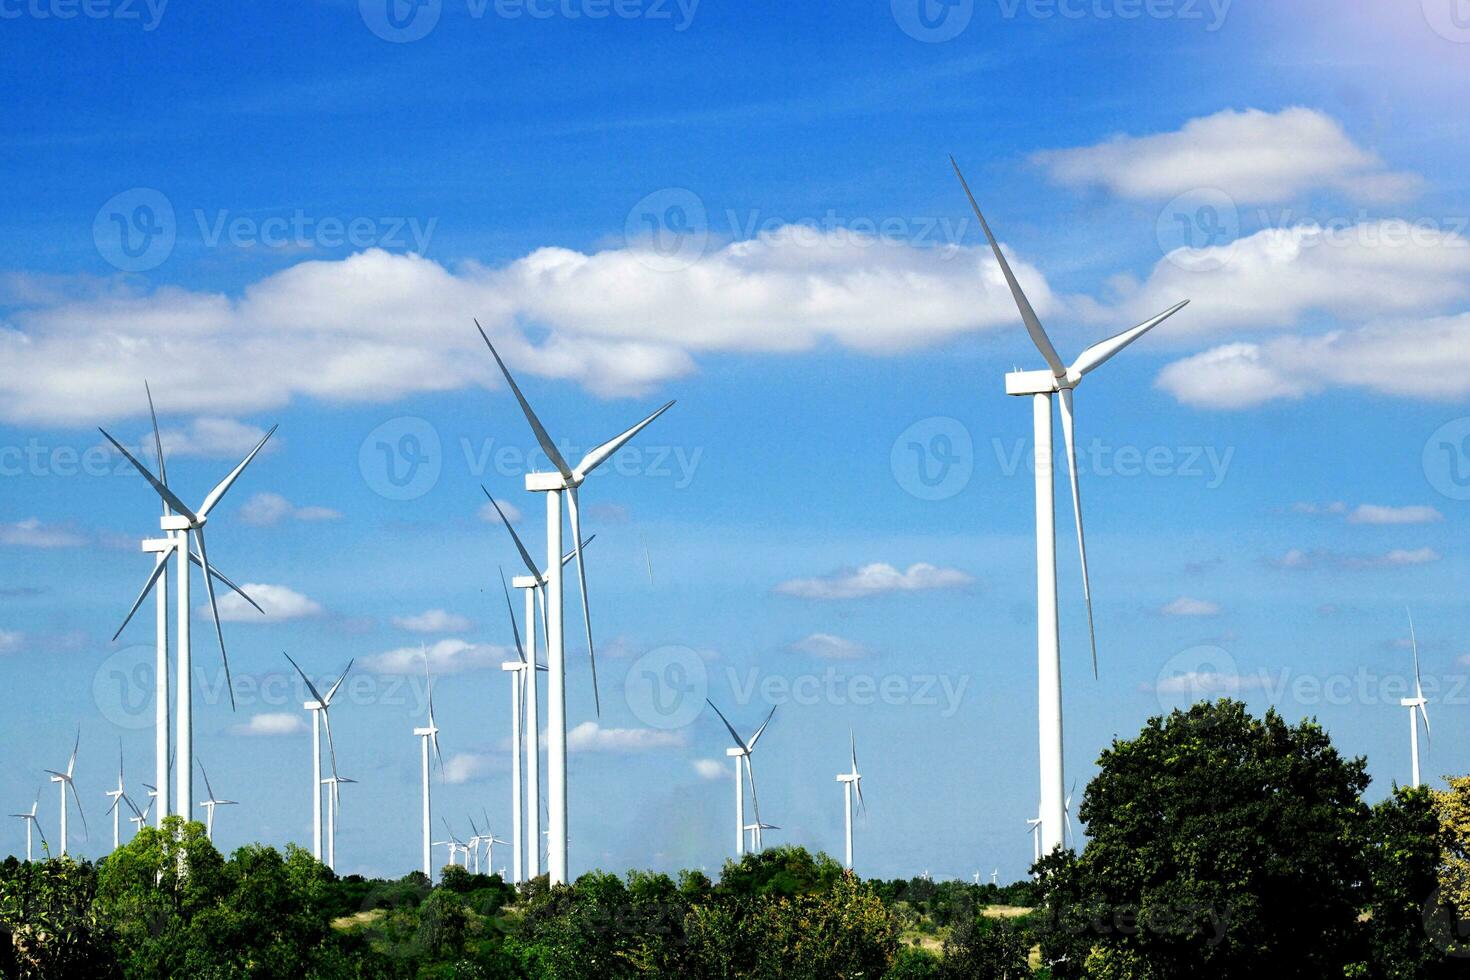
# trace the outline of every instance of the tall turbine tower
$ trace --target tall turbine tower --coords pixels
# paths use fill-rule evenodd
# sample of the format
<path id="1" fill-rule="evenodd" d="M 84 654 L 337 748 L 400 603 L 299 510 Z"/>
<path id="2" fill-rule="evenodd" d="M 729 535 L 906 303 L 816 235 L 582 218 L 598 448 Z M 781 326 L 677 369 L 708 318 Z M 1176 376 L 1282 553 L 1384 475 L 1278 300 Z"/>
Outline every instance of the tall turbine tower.
<path id="1" fill-rule="evenodd" d="M 33 832 L 40 837 L 42 844 L 49 849 L 49 845 L 37 817 L 41 793 L 44 788 L 44 783 L 39 788 L 31 809 L 28 813 L 15 813 L 10 816 L 26 821 L 26 860 L 29 864 L 32 860 L 32 836 Z"/>
<path id="2" fill-rule="evenodd" d="M 50 777 L 50 781 L 58 783 L 60 791 L 60 857 L 67 853 L 68 839 L 68 809 L 67 802 L 69 789 L 83 824 L 85 836 L 89 836 L 83 811 L 73 778 L 76 759 L 79 746 L 80 728 L 78 727 L 73 749 L 64 773 L 56 770 L 46 770 Z"/>
<path id="3" fill-rule="evenodd" d="M 192 735 L 192 655 L 189 630 L 191 613 L 189 593 L 191 560 L 201 568 L 222 658 L 232 710 L 235 706 L 231 675 L 215 598 L 214 579 L 222 577 L 211 569 L 203 530 L 210 511 L 218 504 L 275 431 L 274 425 L 245 458 L 209 492 L 197 510 L 192 510 L 157 477 L 106 431 L 99 429 L 107 440 L 132 464 L 159 495 L 165 505 L 160 527 L 173 541 L 172 549 L 177 557 L 178 628 L 176 747 L 183 757 L 177 771 L 178 784 L 172 796 L 179 815 L 189 820 L 193 815 L 192 774 L 194 761 Z M 143 595 L 162 573 L 165 562 L 161 558 Z M 190 543 L 191 536 L 198 550 L 196 556 Z M 161 448 L 159 448 L 160 472 L 163 473 Z"/>
<path id="4" fill-rule="evenodd" d="M 751 758 L 757 743 L 773 717 L 775 710 L 774 705 L 764 721 L 747 742 L 737 732 L 714 703 L 707 698 L 707 702 L 723 722 L 735 744 L 726 750 L 726 755 L 734 760 L 735 780 L 736 853 L 737 858 L 745 853 L 745 836 L 748 830 L 759 847 L 761 821 Z M 744 817 L 744 795 L 743 780 L 745 776 L 749 777 L 755 821 L 753 825 L 746 825 Z"/>
<path id="5" fill-rule="evenodd" d="M 340 785 L 345 784 L 356 784 L 356 780 L 338 775 L 334 772 L 332 776 L 324 778 L 321 782 L 328 788 L 327 801 L 326 830 L 326 867 L 335 871 L 335 845 L 337 830 L 340 818 Z"/>
<path id="6" fill-rule="evenodd" d="M 326 730 L 332 776 L 337 777 L 334 743 L 331 731 L 329 710 L 332 699 L 336 694 L 355 660 L 351 660 L 324 696 L 293 658 L 283 652 L 305 684 L 313 700 L 303 702 L 303 709 L 309 711 L 312 717 L 312 801 L 313 823 L 313 856 L 319 861 L 323 860 L 322 845 L 322 788 L 325 782 L 321 773 L 321 740 L 322 728 Z"/>
<path id="7" fill-rule="evenodd" d="M 581 554 L 582 541 L 578 489 L 589 474 L 673 404 L 672 400 L 626 431 L 589 451 L 575 467 L 569 466 L 521 392 L 498 353 L 476 321 L 477 326 L 525 416 L 541 448 L 554 467 L 555 473 L 528 473 L 524 479 L 527 491 L 546 493 L 547 535 L 546 628 L 548 656 L 548 764 L 549 868 L 551 884 L 566 884 L 568 873 L 565 655 L 563 630 L 562 499 L 566 497 L 576 559 L 595 702 L 600 716 L 600 705 L 585 572 Z"/>
<path id="8" fill-rule="evenodd" d="M 107 791 L 104 795 L 113 800 L 108 812 L 113 816 L 113 850 L 116 851 L 120 846 L 120 835 L 121 803 L 126 798 L 123 767 L 123 751 L 121 741 L 119 739 L 119 766 L 117 786 L 114 790 Z"/>
<path id="9" fill-rule="evenodd" d="M 523 762 L 523 735 L 525 724 L 523 701 L 527 686 L 527 675 L 535 672 L 535 667 L 527 659 L 521 640 L 515 614 L 502 568 L 500 572 L 503 592 L 514 637 L 518 660 L 502 662 L 502 669 L 510 673 L 512 701 L 512 803 L 513 884 L 523 881 L 523 861 L 525 850 L 523 831 L 523 820 L 525 805 L 522 782 Z M 528 633 L 534 634 L 534 621 L 528 621 Z M 534 752 L 536 740 L 533 732 L 531 743 Z"/>
<path id="10" fill-rule="evenodd" d="M 845 805 L 845 867 L 851 871 L 853 864 L 853 800 L 855 792 L 860 809 L 865 813 L 865 802 L 862 795 L 861 784 L 862 777 L 859 772 L 855 753 L 855 736 L 850 731 L 851 757 L 851 768 L 849 772 L 836 775 L 836 780 L 843 784 Z"/>
<path id="11" fill-rule="evenodd" d="M 1416 788 L 1421 785 L 1420 756 L 1418 734 L 1418 718 L 1416 712 L 1423 720 L 1426 744 L 1430 743 L 1430 726 L 1426 708 L 1427 702 L 1423 694 L 1417 650 L 1417 643 L 1411 614 L 1409 614 L 1409 625 L 1413 655 L 1415 679 L 1415 697 L 1401 699 L 1401 706 L 1408 709 L 1411 733 L 1411 748 L 1412 786 Z"/>
<path id="12" fill-rule="evenodd" d="M 430 759 L 430 744 L 443 774 L 443 762 L 438 739 L 439 730 L 434 719 L 432 696 L 432 677 L 430 673 L 427 656 L 425 651 L 423 655 L 427 685 L 427 725 L 413 729 L 413 735 L 421 738 L 422 760 L 422 855 L 424 873 L 432 883 L 433 879 L 431 848 L 431 836 Z"/>
<path id="13" fill-rule="evenodd" d="M 1097 668 L 1096 645 L 1081 512 L 1074 435 L 1073 391 L 1089 373 L 1187 304 L 1188 299 L 1136 326 L 1085 349 L 1069 368 L 1062 362 L 1010 268 L 953 157 L 951 161 L 1012 294 L 1030 338 L 1048 365 L 1047 370 L 1011 372 L 1005 379 L 1007 395 L 1031 397 L 1033 405 L 1037 547 L 1038 646 L 1038 720 L 1040 749 L 1042 844 L 1045 853 L 1064 845 L 1064 804 L 1063 721 L 1057 596 L 1052 428 L 1052 401 L 1058 399 L 1070 478 L 1095 677 Z"/>

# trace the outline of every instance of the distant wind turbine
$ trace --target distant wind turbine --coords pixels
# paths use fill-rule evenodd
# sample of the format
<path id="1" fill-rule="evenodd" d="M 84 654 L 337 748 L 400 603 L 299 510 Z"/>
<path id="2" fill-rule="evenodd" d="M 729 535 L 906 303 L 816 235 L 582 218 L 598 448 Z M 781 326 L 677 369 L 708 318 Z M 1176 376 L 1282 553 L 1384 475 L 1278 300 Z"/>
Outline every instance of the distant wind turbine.
<path id="1" fill-rule="evenodd" d="M 735 773 L 736 815 L 736 857 L 745 853 L 745 835 L 748 828 L 744 816 L 744 797 L 743 778 L 749 777 L 756 826 L 761 823 L 756 788 L 751 761 L 751 756 L 758 741 L 773 717 L 775 710 L 774 705 L 764 721 L 747 742 L 742 738 L 714 703 L 707 698 L 707 702 L 723 722 L 735 744 L 726 750 L 726 756 L 734 759 Z M 756 834 L 757 842 L 760 834 Z"/>
<path id="2" fill-rule="evenodd" d="M 862 777 L 858 770 L 855 747 L 855 736 L 850 730 L 851 760 L 851 771 L 836 775 L 836 780 L 843 784 L 845 805 L 845 865 L 850 871 L 853 866 L 853 810 L 854 792 L 861 810 L 865 813 L 865 804 L 861 788 Z"/>
<path id="3" fill-rule="evenodd" d="M 33 860 L 32 851 L 32 838 L 33 832 L 40 837 L 43 846 L 49 850 L 49 845 L 39 822 L 37 815 L 41 792 L 44 787 L 44 783 L 38 788 L 37 795 L 29 812 L 11 814 L 12 817 L 21 819 L 26 822 L 26 859 L 28 863 Z"/>
<path id="4" fill-rule="evenodd" d="M 82 805 L 73 780 L 74 768 L 79 747 L 80 727 L 78 727 L 73 749 L 64 773 L 54 770 L 46 770 L 52 782 L 58 783 L 60 791 L 60 856 L 67 854 L 68 832 L 68 815 L 67 796 L 70 789 L 72 799 L 75 804 L 84 827 L 84 840 L 89 837 Z"/>
<path id="5" fill-rule="evenodd" d="M 326 844 L 326 867 L 335 870 L 335 844 L 340 815 L 340 785 L 345 784 L 356 784 L 356 780 L 335 774 L 322 780 L 323 785 L 327 787 Z"/>
<path id="6" fill-rule="evenodd" d="M 1005 377 L 1007 395 L 1032 397 L 1034 426 L 1038 620 L 1038 721 L 1040 750 L 1041 842 L 1045 852 L 1064 846 L 1064 789 L 1063 722 L 1055 544 L 1055 499 L 1052 438 L 1053 399 L 1058 398 L 1071 484 L 1094 677 L 1097 673 L 1096 643 L 1080 501 L 1074 434 L 1073 391 L 1085 376 L 1186 305 L 1188 299 L 1119 334 L 1086 348 L 1069 367 L 1062 362 L 1012 271 L 957 164 L 951 156 L 951 161 L 1012 295 L 1029 336 L 1048 365 L 1046 370 L 1012 372 Z"/>
<path id="7" fill-rule="evenodd" d="M 332 776 L 337 776 L 334 742 L 330 722 L 330 704 L 355 661 L 351 660 L 325 694 L 321 693 L 295 660 L 283 652 L 304 682 L 312 699 L 303 703 L 303 709 L 308 711 L 312 718 L 312 774 L 313 856 L 320 862 L 323 858 L 322 788 L 325 784 L 321 770 L 321 740 L 322 728 L 326 730 Z"/>
<path id="8" fill-rule="evenodd" d="M 430 672 L 426 651 L 421 649 L 427 681 L 427 725 L 413 729 L 413 735 L 421 738 L 422 762 L 422 820 L 423 838 L 422 853 L 424 873 L 432 883 L 433 876 L 431 849 L 430 748 L 431 744 L 442 775 L 443 771 L 443 761 L 438 738 L 439 729 L 434 720 L 432 693 L 432 676 Z"/>
<path id="9" fill-rule="evenodd" d="M 116 851 L 120 846 L 120 831 L 121 803 L 126 796 L 123 769 L 123 751 L 121 741 L 119 739 L 119 765 L 117 787 L 113 790 L 107 791 L 104 795 L 113 800 L 108 812 L 112 815 L 113 831 L 113 850 Z"/>
<path id="10" fill-rule="evenodd" d="M 1415 688 L 1414 697 L 1401 699 L 1401 706 L 1408 708 L 1411 733 L 1411 750 L 1412 786 L 1416 788 L 1421 785 L 1420 760 L 1417 712 L 1423 721 L 1427 748 L 1430 742 L 1430 725 L 1426 709 L 1427 701 L 1423 694 L 1417 650 L 1417 642 L 1411 612 L 1408 617 L 1413 655 Z"/>
<path id="11" fill-rule="evenodd" d="M 222 799 L 216 797 L 209 780 L 202 761 L 199 761 L 199 767 L 206 786 L 207 798 L 199 803 L 206 810 L 206 836 L 212 843 L 212 834 L 216 807 L 228 805 L 238 805 L 237 801 Z"/>

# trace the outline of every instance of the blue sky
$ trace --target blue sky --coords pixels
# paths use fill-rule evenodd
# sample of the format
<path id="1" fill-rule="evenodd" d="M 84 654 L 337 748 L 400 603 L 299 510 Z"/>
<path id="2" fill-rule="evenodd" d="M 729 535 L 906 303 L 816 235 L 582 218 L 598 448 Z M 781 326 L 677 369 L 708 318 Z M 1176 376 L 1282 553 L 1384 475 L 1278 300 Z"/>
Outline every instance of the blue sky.
<path id="1" fill-rule="evenodd" d="M 157 397 L 175 489 L 196 502 L 273 422 L 281 428 L 210 521 L 210 556 L 271 611 L 225 623 L 240 706 L 231 714 L 207 617 L 195 614 L 196 750 L 220 793 L 243 802 L 218 817 L 222 845 L 307 839 L 309 738 L 283 649 L 320 678 L 359 658 L 334 720 L 345 791 L 338 869 L 398 876 L 416 862 L 419 678 L 399 672 L 422 641 L 433 649 L 447 773 L 434 805 L 462 834 L 482 809 L 509 835 L 507 625 L 495 572 L 516 554 L 482 509 L 481 482 L 518 508 L 520 534 L 541 551 L 543 504 L 518 488 L 533 441 L 470 323 L 478 315 L 554 434 L 585 450 L 672 397 L 679 402 L 588 486 L 589 573 L 604 706 L 595 717 L 574 592 L 568 605 L 572 868 L 717 866 L 729 852 L 730 792 L 719 719 L 681 709 L 649 676 L 708 692 L 740 728 L 781 705 L 755 759 L 764 816 L 789 840 L 839 853 L 847 730 L 856 730 L 870 811 L 858 827 L 858 868 L 871 875 L 1025 873 L 1036 794 L 1033 527 L 1026 405 L 1003 396 L 1004 372 L 1039 365 L 947 164 L 956 155 L 1064 357 L 1187 296 L 1192 306 L 1092 377 L 1076 395 L 1102 674 L 1091 680 L 1069 501 L 1057 487 L 1068 776 L 1084 781 L 1102 747 L 1200 690 L 1323 720 L 1343 751 L 1368 756 L 1376 797 L 1407 776 L 1405 605 L 1414 609 L 1434 736 L 1426 773 L 1462 773 L 1470 674 L 1464 535 L 1470 462 L 1470 240 L 1461 107 L 1470 37 L 1436 0 L 1397 11 L 1317 4 L 967 1 L 920 10 L 907 0 L 852 6 L 701 3 L 403 4 L 395 35 L 381 5 L 323 1 L 279 9 L 97 3 L 71 19 L 63 0 L 3 3 L 0 250 L 0 682 L 8 693 L 0 796 L 21 811 L 82 726 L 78 779 L 96 856 L 110 844 L 103 814 L 120 738 L 133 792 L 152 771 L 152 735 L 133 669 L 151 659 L 151 612 L 108 641 L 149 568 L 136 542 L 157 529 L 152 491 L 99 447 L 98 424 L 135 446 L 147 431 L 144 377 Z M 406 493 L 388 478 L 411 472 L 400 448 L 424 459 Z M 56 792 L 46 785 L 40 816 L 55 839 Z M 14 820 L 0 849 L 24 848 Z"/>

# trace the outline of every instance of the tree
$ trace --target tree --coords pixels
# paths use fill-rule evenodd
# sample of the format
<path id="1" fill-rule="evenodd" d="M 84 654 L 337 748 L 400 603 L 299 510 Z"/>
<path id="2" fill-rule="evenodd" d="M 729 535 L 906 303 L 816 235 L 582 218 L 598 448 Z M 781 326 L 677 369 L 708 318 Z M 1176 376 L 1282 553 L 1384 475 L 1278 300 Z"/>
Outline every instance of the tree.
<path id="1" fill-rule="evenodd" d="M 1100 773 L 1088 787 L 1079 812 L 1092 838 L 1080 857 L 1055 855 L 1039 864 L 1044 905 L 1042 954 L 1056 978 L 1083 976 L 1090 955 L 1101 964 L 1127 963 L 1135 975 L 1202 979 L 1256 976 L 1314 979 L 1341 974 L 1346 964 L 1362 959 L 1361 931 L 1368 812 L 1360 797 L 1368 782 L 1364 760 L 1342 758 L 1315 721 L 1291 726 L 1272 710 L 1257 720 L 1238 702 L 1225 700 L 1150 719 L 1136 739 L 1115 742 L 1099 759 Z"/>
<path id="2" fill-rule="evenodd" d="M 977 915 L 973 915 L 956 923 L 944 943 L 942 976 L 947 980 L 1018 980 L 1030 976 L 1029 955 L 1031 943 L 1020 929 L 1006 920 L 989 920 Z"/>
<path id="3" fill-rule="evenodd" d="M 22 980 L 48 980 L 74 977 L 105 978 L 117 976 L 118 970 L 106 922 L 98 917 L 95 902 L 97 879 L 93 865 L 66 857 L 37 862 L 7 862 L 0 876 L 0 970 L 0 976 Z"/>

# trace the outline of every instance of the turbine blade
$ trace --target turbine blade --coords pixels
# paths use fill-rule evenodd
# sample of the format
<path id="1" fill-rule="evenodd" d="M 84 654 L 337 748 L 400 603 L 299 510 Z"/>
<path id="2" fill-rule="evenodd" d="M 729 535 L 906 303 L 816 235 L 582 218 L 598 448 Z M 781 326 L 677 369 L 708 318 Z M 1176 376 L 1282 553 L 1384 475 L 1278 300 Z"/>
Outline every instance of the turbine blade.
<path id="1" fill-rule="evenodd" d="M 644 428 L 676 403 L 672 400 L 663 405 L 641 421 L 620 434 L 589 451 L 577 465 L 573 474 L 579 481 L 602 463 Z"/>
<path id="2" fill-rule="evenodd" d="M 552 464 L 563 477 L 569 480 L 573 479 L 572 471 L 537 417 L 513 378 L 508 369 L 481 326 L 475 321 L 476 326 L 491 352 L 530 425 L 538 442 Z"/>
<path id="3" fill-rule="evenodd" d="M 508 588 L 502 567 L 499 574 L 513 632 L 517 653 L 521 663 L 525 664 L 527 660 L 520 636 L 513 604 L 509 595 Z"/>
<path id="4" fill-rule="evenodd" d="M 491 503 L 510 534 L 530 574 L 539 581 L 541 577 L 541 572 L 496 500 L 482 484 L 482 490 Z"/>
<path id="5" fill-rule="evenodd" d="M 766 719 L 752 736 L 749 741 L 749 751 L 753 751 L 759 739 L 768 726 L 774 715 L 777 706 L 772 707 Z"/>
<path id="6" fill-rule="evenodd" d="M 320 704 L 324 703 L 324 700 L 312 681 L 305 673 L 289 654 L 283 651 L 283 654 L 297 671 L 302 678 L 313 698 Z"/>
<path id="7" fill-rule="evenodd" d="M 1066 369 L 1014 275 L 987 223 L 963 175 L 952 155 L 950 160 L 982 228 L 1012 294 L 1026 328 L 1033 342 L 1047 363 L 1055 377 L 1060 378 L 1066 376 Z"/>
<path id="8" fill-rule="evenodd" d="M 737 746 L 748 753 L 749 749 L 744 741 L 716 705 L 707 697 L 706 702 L 716 713 L 724 724 Z"/>
<path id="9" fill-rule="evenodd" d="M 1073 394 L 1071 388 L 1061 388 L 1060 393 L 1061 417 L 1074 509 L 1074 515 L 1081 565 L 1082 582 L 1087 613 L 1094 679 L 1098 678 L 1097 653 L 1089 574 L 1085 545 L 1085 541 L 1076 458 L 1074 427 Z"/>
<path id="10" fill-rule="evenodd" d="M 105 430 L 98 428 L 105 438 L 133 465 L 162 498 L 165 503 L 192 521 L 197 521 L 198 517 L 125 448 Z"/>
<path id="11" fill-rule="evenodd" d="M 153 428 L 156 458 L 160 480 L 166 487 L 168 482 L 165 459 L 161 442 L 161 434 L 151 393 L 148 383 L 145 378 L 145 392 L 147 396 Z M 166 500 L 163 508 L 164 516 L 169 516 L 170 510 Z"/>
<path id="12" fill-rule="evenodd" d="M 333 778 L 335 781 L 337 774 L 337 767 L 335 757 L 335 753 L 334 742 L 331 729 L 329 711 L 322 709 L 322 715 L 328 743 L 330 763 Z"/>
<path id="13" fill-rule="evenodd" d="M 210 576 L 219 581 L 232 591 L 239 595 L 249 604 L 264 616 L 264 609 L 240 587 L 215 567 L 210 567 L 209 572 Z M 202 570 L 204 566 L 199 554 L 191 550 L 190 555 L 191 562 Z"/>
<path id="14" fill-rule="evenodd" d="M 111 640 L 116 641 L 149 594 L 160 577 L 166 572 L 168 562 L 156 562 L 154 568 L 147 579 L 143 587 L 129 611 L 113 636 Z"/>
<path id="15" fill-rule="evenodd" d="M 583 611 L 596 713 L 600 718 L 600 694 L 598 685 L 596 663 L 592 631 L 590 624 L 590 614 L 584 565 L 581 553 L 581 535 L 577 486 L 568 486 L 567 491 L 568 495 L 570 520 L 575 546 L 581 605 Z"/>
<path id="16" fill-rule="evenodd" d="M 221 500 L 248 465 L 262 449 L 279 426 L 273 425 L 244 459 L 210 492 L 201 505 L 198 513 L 201 518 L 206 517 L 211 509 Z"/>
<path id="17" fill-rule="evenodd" d="M 1425 727 L 1426 749 L 1432 746 L 1432 738 L 1429 721 L 1425 704 L 1421 702 L 1418 706 Z"/>
<path id="18" fill-rule="evenodd" d="M 577 555 L 577 550 L 575 546 L 565 553 L 562 559 L 562 565 L 564 566 L 572 560 Z M 581 541 L 581 547 L 584 549 L 594 541 L 597 535 L 595 533 L 587 536 L 587 538 Z"/>
<path id="19" fill-rule="evenodd" d="M 1408 616 L 1409 626 L 1411 634 L 1411 647 L 1413 651 L 1415 678 L 1415 694 L 1416 698 L 1422 699 L 1422 687 L 1421 683 L 1419 661 L 1417 653 L 1417 641 L 1411 612 L 1406 609 Z"/>
<path id="20" fill-rule="evenodd" d="M 1074 381 L 1078 380 L 1187 305 L 1190 301 L 1186 299 L 1157 315 L 1129 329 L 1088 347 L 1076 358 L 1068 372 L 1068 377 Z"/>
<path id="21" fill-rule="evenodd" d="M 355 662 L 355 658 L 352 658 L 326 694 L 325 700 L 324 704 L 329 705 L 351 668 Z"/>
<path id="22" fill-rule="evenodd" d="M 201 566 L 203 570 L 206 589 L 208 595 L 212 617 L 220 647 L 232 710 L 236 710 L 231 673 L 222 631 L 213 584 L 213 576 L 208 560 L 203 528 L 198 526 L 192 530 L 198 544 Z M 183 545 L 187 548 L 187 540 Z"/>
<path id="23" fill-rule="evenodd" d="M 759 826 L 762 822 L 760 816 L 758 798 L 751 760 L 751 755 L 747 752 L 742 758 L 743 758 L 747 774 L 747 780 L 750 786 L 752 802 L 756 825 Z"/>

